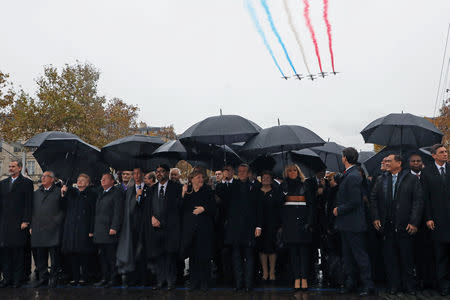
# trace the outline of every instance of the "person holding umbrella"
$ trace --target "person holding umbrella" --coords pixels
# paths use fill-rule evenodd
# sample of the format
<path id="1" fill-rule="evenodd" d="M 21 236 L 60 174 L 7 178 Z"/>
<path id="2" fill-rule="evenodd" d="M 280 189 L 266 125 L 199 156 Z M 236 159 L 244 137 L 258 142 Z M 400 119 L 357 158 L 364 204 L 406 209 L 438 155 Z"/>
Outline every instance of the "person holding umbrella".
<path id="1" fill-rule="evenodd" d="M 316 205 L 309 187 L 305 181 L 305 177 L 299 167 L 295 164 L 286 166 L 284 173 L 285 180 L 282 184 L 282 189 L 285 199 L 281 214 L 282 216 L 282 232 L 283 240 L 287 246 L 289 253 L 292 269 L 295 281 L 294 286 L 294 290 L 308 290 L 308 279 L 311 264 L 310 261 L 312 242 L 312 233 L 315 226 L 316 214 Z"/>

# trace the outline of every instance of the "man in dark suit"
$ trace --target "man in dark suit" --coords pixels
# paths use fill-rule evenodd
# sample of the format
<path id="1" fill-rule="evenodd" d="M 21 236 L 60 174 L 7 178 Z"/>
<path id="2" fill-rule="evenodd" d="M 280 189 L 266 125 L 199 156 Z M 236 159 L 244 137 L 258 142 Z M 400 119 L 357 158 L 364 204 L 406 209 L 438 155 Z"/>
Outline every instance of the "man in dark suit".
<path id="1" fill-rule="evenodd" d="M 118 186 L 114 186 L 114 178 L 112 174 L 107 173 L 102 175 L 101 184 L 103 190 L 97 199 L 96 204 L 94 225 L 93 242 L 97 245 L 102 271 L 102 279 L 94 285 L 98 287 L 112 287 L 116 282 L 117 273 L 116 264 L 116 250 L 123 219 L 123 195 Z"/>
<path id="2" fill-rule="evenodd" d="M 169 180 L 169 175 L 170 169 L 167 165 L 163 164 L 156 168 L 156 175 L 158 182 L 149 189 L 148 196 L 148 200 L 145 204 L 144 226 L 149 225 L 145 228 L 147 231 L 146 237 L 147 253 L 148 257 L 155 259 L 157 283 L 156 289 L 161 289 L 167 282 L 167 289 L 171 290 L 175 288 L 177 269 L 177 258 L 179 250 L 181 237 L 181 203 L 182 187 L 179 183 Z"/>
<path id="3" fill-rule="evenodd" d="M 341 293 L 347 293 L 353 290 L 356 285 L 355 271 L 354 262 L 356 262 L 363 287 L 360 292 L 360 296 L 366 296 L 373 292 L 374 286 L 371 276 L 371 269 L 370 262 L 365 243 L 365 233 L 367 229 L 363 199 L 362 198 L 362 178 L 359 171 L 355 165 L 358 159 L 358 153 L 356 149 L 350 147 L 343 150 L 342 161 L 346 169 L 339 185 L 336 197 L 336 207 L 333 209 L 333 213 L 336 217 L 335 224 L 336 228 L 340 231 L 342 244 L 342 252 L 344 264 L 345 280 L 345 287 L 341 289 Z"/>
<path id="4" fill-rule="evenodd" d="M 390 287 L 389 294 L 396 295 L 402 284 L 407 294 L 415 295 L 414 284 L 414 271 L 413 236 L 417 231 L 423 211 L 423 197 L 421 185 L 417 177 L 408 170 L 402 170 L 402 158 L 398 155 L 392 154 L 387 157 L 385 161 L 386 168 L 388 175 L 377 181 L 371 193 L 370 199 L 373 222 L 375 229 L 381 232 L 383 237 L 383 253 L 387 277 Z"/>
<path id="5" fill-rule="evenodd" d="M 249 167 L 245 164 L 241 164 L 238 169 L 238 180 L 232 181 L 230 188 L 230 196 L 227 211 L 225 230 L 225 244 L 231 245 L 232 249 L 232 264 L 234 273 L 235 289 L 240 290 L 245 286 L 246 291 L 250 291 L 253 287 L 254 267 L 254 255 L 255 239 L 261 235 L 262 219 L 262 204 L 257 199 L 257 189 L 248 181 L 248 173 Z"/>
<path id="6" fill-rule="evenodd" d="M 31 211 L 33 192 L 33 182 L 21 175 L 22 167 L 22 162 L 18 160 L 12 160 L 9 165 L 9 171 L 10 177 L 0 181 L 0 244 L 2 260 L 3 275 L 3 279 L 0 283 L 0 287 L 6 287 L 11 285 L 14 287 L 20 287 L 21 281 L 23 277 L 24 267 L 24 249 L 27 237 L 27 232 L 31 219 Z"/>
<path id="7" fill-rule="evenodd" d="M 442 143 L 432 146 L 431 151 L 432 156 L 435 161 L 433 165 L 428 165 L 423 171 L 421 176 L 423 185 L 425 206 L 426 206 L 426 213 L 427 226 L 432 232 L 432 237 L 434 241 L 434 246 L 436 266 L 436 278 L 438 282 L 441 294 L 444 296 L 448 295 L 450 284 L 449 280 L 450 258 L 450 168 L 448 162 L 448 152 Z"/>
<path id="8" fill-rule="evenodd" d="M 38 287 L 44 284 L 48 281 L 48 286 L 54 288 L 57 283 L 57 275 L 61 265 L 61 260 L 59 248 L 61 243 L 62 231 L 62 226 L 64 218 L 64 206 L 62 202 L 61 191 L 59 187 L 55 186 L 55 176 L 53 172 L 49 171 L 45 171 L 41 177 L 42 185 L 33 194 L 32 217 L 30 229 L 31 239 L 31 245 L 36 251 L 36 259 L 35 264 L 39 275 L 39 279 L 33 283 L 33 287 Z M 48 273 L 48 263 L 49 255 L 51 260 L 50 277 Z"/>

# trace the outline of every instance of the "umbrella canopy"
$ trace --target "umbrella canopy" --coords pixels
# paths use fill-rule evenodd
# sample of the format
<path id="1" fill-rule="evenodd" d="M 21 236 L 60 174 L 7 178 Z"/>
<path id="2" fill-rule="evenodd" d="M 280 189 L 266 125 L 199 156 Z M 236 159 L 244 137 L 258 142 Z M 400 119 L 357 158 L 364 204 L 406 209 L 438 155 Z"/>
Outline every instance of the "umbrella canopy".
<path id="1" fill-rule="evenodd" d="M 406 145 L 416 147 L 418 148 L 432 145 L 441 142 L 443 135 L 444 134 L 429 121 L 424 118 L 407 113 L 403 113 L 401 114 L 390 114 L 384 117 L 375 120 L 365 127 L 361 132 L 365 142 L 388 146 L 399 146 Z"/>
<path id="2" fill-rule="evenodd" d="M 202 166 L 208 169 L 212 170 L 216 170 L 221 169 L 224 165 L 224 157 L 226 157 L 226 164 L 235 167 L 244 161 L 229 147 L 225 145 L 221 145 L 203 144 L 197 143 L 197 144 L 186 146 L 188 152 L 187 157 L 187 161 L 193 166 L 197 165 Z"/>
<path id="3" fill-rule="evenodd" d="M 130 170 L 136 167 L 140 167 L 146 170 L 152 169 L 157 164 L 154 160 L 150 161 L 152 153 L 160 146 L 164 144 L 164 141 L 159 137 L 143 135 L 132 135 L 114 141 L 104 146 L 101 150 L 104 160 L 112 167 L 117 170 Z"/>
<path id="4" fill-rule="evenodd" d="M 102 161 L 101 154 L 99 149 L 85 142 L 78 138 L 57 138 L 53 139 L 47 139 L 41 144 L 33 154 L 43 171 L 52 170 L 57 177 L 66 181 L 76 182 L 77 177 L 81 173 L 86 173 L 91 177 L 91 181 L 93 182 L 101 178 L 102 173 L 109 171 L 107 164 Z"/>
<path id="5" fill-rule="evenodd" d="M 46 139 L 63 138 L 80 138 L 76 135 L 71 133 L 58 131 L 49 131 L 47 132 L 39 133 L 28 140 L 24 145 L 26 147 L 39 147 Z"/>
<path id="6" fill-rule="evenodd" d="M 375 176 L 381 173 L 380 168 L 383 158 L 389 155 L 394 154 L 402 154 L 404 161 L 403 163 L 407 169 L 408 165 L 408 161 L 409 157 L 413 154 L 419 154 L 422 158 L 424 164 L 426 165 L 434 163 L 434 161 L 430 153 L 426 150 L 413 147 L 409 146 L 405 146 L 401 147 L 397 146 L 395 147 L 386 147 L 384 148 L 373 156 L 364 161 L 363 164 L 368 172 L 371 176 Z"/>
<path id="7" fill-rule="evenodd" d="M 306 148 L 323 145 L 325 142 L 316 134 L 310 130 L 304 127 L 295 125 L 280 125 L 261 130 L 259 134 L 255 136 L 245 143 L 240 152 L 246 153 L 259 154 L 274 153 L 292 150 L 300 150 Z"/>
<path id="8" fill-rule="evenodd" d="M 343 172 L 345 169 L 344 165 L 342 162 L 342 152 L 345 148 L 345 147 L 334 142 L 327 142 L 322 146 L 311 148 L 311 150 L 318 154 L 327 167 L 327 170 L 335 172 Z"/>
<path id="9" fill-rule="evenodd" d="M 360 151 L 359 154 L 358 159 L 358 163 L 362 163 L 361 164 L 365 161 L 377 153 L 373 151 Z"/>
<path id="10" fill-rule="evenodd" d="M 209 144 L 215 144 L 220 145 L 246 141 L 251 137 L 259 133 L 261 129 L 256 123 L 237 115 L 220 115 L 207 118 L 191 126 L 182 134 L 178 137 L 181 141 L 185 141 L 185 140 Z"/>
<path id="11" fill-rule="evenodd" d="M 187 151 L 185 146 L 178 140 L 173 140 L 165 143 L 156 149 L 152 154 L 153 157 L 165 157 L 176 158 L 180 160 L 186 159 L 187 155 Z"/>

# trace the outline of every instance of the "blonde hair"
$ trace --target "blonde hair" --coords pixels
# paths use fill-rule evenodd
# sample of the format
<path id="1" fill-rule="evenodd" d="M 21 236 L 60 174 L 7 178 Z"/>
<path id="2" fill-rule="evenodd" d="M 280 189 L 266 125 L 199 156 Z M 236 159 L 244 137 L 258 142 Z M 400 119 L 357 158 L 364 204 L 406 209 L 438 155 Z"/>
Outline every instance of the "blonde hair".
<path id="1" fill-rule="evenodd" d="M 303 173 L 300 168 L 297 164 L 291 164 L 286 166 L 283 174 L 284 176 L 284 178 L 288 178 L 288 171 L 295 169 L 297 171 L 298 175 L 303 183 L 306 179 L 305 175 Z"/>
<path id="2" fill-rule="evenodd" d="M 85 174 L 86 173 L 83 173 L 79 174 L 78 178 L 82 177 L 80 178 L 85 178 L 88 182 L 89 185 L 91 182 L 89 175 Z"/>

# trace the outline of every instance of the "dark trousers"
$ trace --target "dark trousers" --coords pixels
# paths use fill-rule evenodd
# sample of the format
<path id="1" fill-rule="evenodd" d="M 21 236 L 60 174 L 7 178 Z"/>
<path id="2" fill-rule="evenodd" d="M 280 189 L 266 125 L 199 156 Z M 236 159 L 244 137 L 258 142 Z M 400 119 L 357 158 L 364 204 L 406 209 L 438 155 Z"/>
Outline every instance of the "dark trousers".
<path id="1" fill-rule="evenodd" d="M 245 286 L 248 288 L 252 288 L 253 284 L 254 268 L 254 250 L 252 247 L 248 247 L 237 244 L 232 245 L 232 264 L 234 273 L 235 287 L 238 288 L 242 288 L 245 280 Z"/>
<path id="2" fill-rule="evenodd" d="M 405 289 L 409 290 L 413 289 L 415 285 L 414 280 L 414 261 L 413 242 L 412 237 L 405 237 L 391 234 L 384 237 L 383 242 L 383 253 L 388 283 L 392 288 L 399 289 L 402 284 Z"/>
<path id="3" fill-rule="evenodd" d="M 3 278 L 6 283 L 19 283 L 23 280 L 24 266 L 24 256 L 25 256 L 23 247 L 16 247 L 12 248 L 6 247 L 2 248 L 3 274 Z"/>
<path id="4" fill-rule="evenodd" d="M 50 269 L 50 277 L 56 278 L 61 265 L 60 258 L 59 247 L 36 247 L 36 259 L 35 263 L 37 271 L 39 275 L 39 279 L 47 280 L 49 278 L 49 274 L 48 269 L 49 271 L 48 259 L 50 255 L 50 263 L 51 261 Z"/>
<path id="5" fill-rule="evenodd" d="M 309 276 L 309 272 L 311 265 L 310 257 L 312 253 L 310 244 L 297 243 L 295 244 L 287 244 L 291 264 L 292 272 L 294 279 L 298 279 L 302 278 L 307 279 Z"/>
<path id="6" fill-rule="evenodd" d="M 177 255 L 174 253 L 166 253 L 159 256 L 155 259 L 156 267 L 156 274 L 158 285 L 161 285 L 167 282 L 168 285 L 175 285 L 176 281 L 177 272 Z"/>
<path id="7" fill-rule="evenodd" d="M 354 287 L 356 284 L 356 270 L 355 265 L 357 265 L 362 284 L 364 288 L 373 288 L 374 286 L 371 276 L 371 269 L 369 257 L 366 249 L 364 232 L 357 232 L 341 231 L 342 254 L 344 263 L 345 285 L 348 287 Z"/>
<path id="8" fill-rule="evenodd" d="M 449 262 L 450 256 L 450 243 L 441 242 L 439 241 L 435 241 L 434 248 L 435 253 L 436 269 L 436 278 L 438 282 L 440 288 L 449 288 L 449 272 L 450 266 Z"/>
<path id="9" fill-rule="evenodd" d="M 190 247 L 189 252 L 189 270 L 191 285 L 192 287 L 196 287 L 200 286 L 204 288 L 208 287 L 211 271 L 211 258 L 204 250 L 205 245 L 203 239 L 196 235 Z"/>
<path id="10" fill-rule="evenodd" d="M 99 257 L 101 266 L 102 274 L 102 279 L 109 281 L 113 281 L 116 277 L 117 273 L 116 262 L 116 255 L 117 243 L 111 243 L 109 244 L 99 244 L 97 245 L 99 252 Z"/>
<path id="11" fill-rule="evenodd" d="M 70 253 L 69 256 L 71 272 L 72 276 L 72 280 L 77 282 L 78 281 L 82 280 L 87 281 L 88 273 L 87 269 L 89 257 L 90 254 L 80 253 Z"/>
<path id="12" fill-rule="evenodd" d="M 414 243 L 415 251 L 415 259 L 417 278 L 419 282 L 419 286 L 423 288 L 436 286 L 436 278 L 435 280 L 436 273 L 435 260 L 433 248 L 433 241 L 431 237 L 431 233 L 429 229 L 425 226 L 421 226 L 415 237 Z"/>

